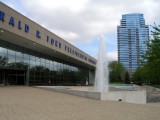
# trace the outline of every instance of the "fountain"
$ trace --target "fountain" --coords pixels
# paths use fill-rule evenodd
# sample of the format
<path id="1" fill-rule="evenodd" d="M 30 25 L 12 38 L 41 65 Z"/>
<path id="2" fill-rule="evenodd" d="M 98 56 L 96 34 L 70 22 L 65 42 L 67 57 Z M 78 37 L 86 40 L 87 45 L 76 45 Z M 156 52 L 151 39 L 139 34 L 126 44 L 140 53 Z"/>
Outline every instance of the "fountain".
<path id="1" fill-rule="evenodd" d="M 64 86 L 59 87 L 53 86 L 36 86 L 39 88 L 61 92 L 78 96 L 94 99 L 101 100 L 106 100 L 119 101 L 131 103 L 145 104 L 146 102 L 146 91 L 144 90 L 140 90 L 132 89 L 134 90 L 128 89 L 119 89 L 115 87 L 114 86 L 114 90 L 112 85 L 112 87 L 110 86 L 109 88 L 108 72 L 107 61 L 105 49 L 105 45 L 104 40 L 102 35 L 101 34 L 100 41 L 98 58 L 96 66 L 96 70 L 95 81 L 94 89 L 91 87 L 85 88 L 87 87 L 76 87 L 72 86 L 68 87 Z"/>
<path id="2" fill-rule="evenodd" d="M 108 82 L 109 84 L 108 80 L 109 82 L 108 77 L 108 67 L 105 48 L 104 36 L 102 34 L 100 37 L 99 50 L 98 54 L 98 58 L 96 66 L 96 72 L 95 79 L 94 90 L 98 92 L 107 92 L 108 90 Z"/>

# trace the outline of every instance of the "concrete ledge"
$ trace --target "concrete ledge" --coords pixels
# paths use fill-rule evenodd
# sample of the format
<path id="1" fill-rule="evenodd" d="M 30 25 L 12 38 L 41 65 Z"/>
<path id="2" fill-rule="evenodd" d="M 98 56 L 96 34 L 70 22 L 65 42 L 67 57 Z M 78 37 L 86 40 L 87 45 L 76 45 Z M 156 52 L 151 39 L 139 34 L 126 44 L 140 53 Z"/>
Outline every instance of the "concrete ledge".
<path id="1" fill-rule="evenodd" d="M 54 91 L 65 93 L 69 94 L 83 97 L 88 98 L 94 99 L 101 100 L 101 93 L 98 92 L 86 91 L 73 90 L 67 89 L 58 89 L 54 88 Z"/>
<path id="2" fill-rule="evenodd" d="M 158 88 L 146 85 L 143 85 L 148 89 L 154 91 L 160 92 L 160 89 Z"/>
<path id="3" fill-rule="evenodd" d="M 89 91 L 85 91 L 70 89 L 63 87 L 62 88 L 56 87 L 58 88 L 54 87 L 55 88 L 51 87 L 44 86 L 42 87 L 43 86 L 38 86 L 38 88 L 39 88 L 55 91 L 69 94 L 82 97 L 94 99 L 99 100 L 107 100 L 120 101 L 129 103 L 144 104 L 146 103 L 146 92 L 145 90 L 137 91 L 117 91 L 101 92 L 103 93 L 99 92 Z"/>
<path id="4" fill-rule="evenodd" d="M 112 91 L 105 93 L 101 93 L 101 100 L 109 100 L 120 101 L 130 103 L 145 104 L 146 102 L 146 91 L 144 90 L 142 91 Z"/>

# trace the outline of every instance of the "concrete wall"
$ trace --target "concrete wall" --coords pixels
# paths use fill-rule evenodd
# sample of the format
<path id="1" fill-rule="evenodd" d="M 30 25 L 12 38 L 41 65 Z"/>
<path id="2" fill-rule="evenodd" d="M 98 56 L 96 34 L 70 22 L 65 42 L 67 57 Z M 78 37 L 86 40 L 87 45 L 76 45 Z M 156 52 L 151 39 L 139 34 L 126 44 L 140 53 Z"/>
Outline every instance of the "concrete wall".
<path id="1" fill-rule="evenodd" d="M 145 90 L 141 90 L 139 91 L 111 91 L 106 93 L 102 93 L 101 96 L 101 100 L 110 100 L 119 101 L 131 103 L 144 104 L 146 103 L 146 92 Z"/>
<path id="2" fill-rule="evenodd" d="M 107 100 L 123 102 L 139 104 L 145 104 L 146 102 L 146 92 L 145 90 L 129 91 L 116 91 L 102 92 L 88 91 L 79 89 L 79 90 L 74 89 L 70 88 L 70 90 L 68 86 L 68 88 L 61 87 L 63 88 L 58 87 L 52 88 L 54 87 L 40 86 L 38 88 L 46 89 L 48 90 L 60 92 L 69 94 L 83 97 L 88 98 L 99 100 Z"/>

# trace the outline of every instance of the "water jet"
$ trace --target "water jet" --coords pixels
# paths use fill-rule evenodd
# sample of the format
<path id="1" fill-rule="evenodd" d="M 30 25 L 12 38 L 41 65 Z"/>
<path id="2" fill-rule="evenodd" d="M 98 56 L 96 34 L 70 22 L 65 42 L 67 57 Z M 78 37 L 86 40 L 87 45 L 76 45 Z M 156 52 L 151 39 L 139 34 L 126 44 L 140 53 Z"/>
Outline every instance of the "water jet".
<path id="1" fill-rule="evenodd" d="M 105 44 L 104 40 L 104 36 L 102 34 L 100 37 L 99 48 L 98 57 L 96 65 L 96 69 L 95 80 L 94 88 L 95 86 L 95 91 L 100 92 L 107 92 L 108 90 L 108 82 L 109 84 L 108 75 L 108 64 L 106 56 Z"/>

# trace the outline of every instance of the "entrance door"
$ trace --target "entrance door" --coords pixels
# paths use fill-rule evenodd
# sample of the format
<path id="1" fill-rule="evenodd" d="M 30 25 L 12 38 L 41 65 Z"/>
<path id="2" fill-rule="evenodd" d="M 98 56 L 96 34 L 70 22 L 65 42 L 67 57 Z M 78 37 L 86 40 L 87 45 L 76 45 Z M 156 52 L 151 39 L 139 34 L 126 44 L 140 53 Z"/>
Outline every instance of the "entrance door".
<path id="1" fill-rule="evenodd" d="M 21 70 L 17 69 L 15 70 L 10 70 L 8 73 L 8 84 L 11 85 L 25 85 L 26 81 L 26 70 Z"/>
<path id="2" fill-rule="evenodd" d="M 26 70 L 14 69 L 2 69 L 4 70 L 1 69 L 0 71 L 2 71 L 4 77 L 3 78 L 4 84 L 7 85 L 26 85 Z"/>

